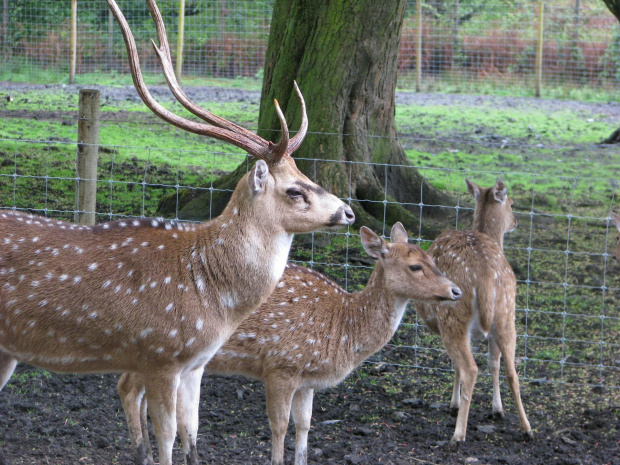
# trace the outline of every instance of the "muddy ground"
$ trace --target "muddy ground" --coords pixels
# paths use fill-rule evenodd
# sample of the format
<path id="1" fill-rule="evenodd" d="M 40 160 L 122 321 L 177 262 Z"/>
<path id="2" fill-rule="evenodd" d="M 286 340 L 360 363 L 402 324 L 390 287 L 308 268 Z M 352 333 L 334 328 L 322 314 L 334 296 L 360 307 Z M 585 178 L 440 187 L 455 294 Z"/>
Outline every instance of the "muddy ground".
<path id="1" fill-rule="evenodd" d="M 309 437 L 309 464 L 523 464 L 571 465 L 584 464 L 620 464 L 620 400 L 617 392 L 588 387 L 579 388 L 534 381 L 522 383 L 522 398 L 536 437 L 526 442 L 518 432 L 518 419 L 504 382 L 502 384 L 507 414 L 505 420 L 492 420 L 491 415 L 491 389 L 489 376 L 480 377 L 474 394 L 466 443 L 456 452 L 447 446 L 456 421 L 448 412 L 451 374 L 430 370 L 398 369 L 392 366 L 364 365 L 341 385 L 318 393 L 315 397 L 312 427 Z M 21 365 L 11 383 L 3 391 L 0 418 L 0 436 L 10 464 L 131 464 L 130 446 L 119 400 L 115 390 L 116 375 L 85 376 L 46 374 Z M 203 381 L 198 448 L 204 464 L 268 464 L 270 455 L 270 432 L 264 408 L 264 390 L 262 384 L 241 378 L 205 377 Z M 286 444 L 287 464 L 294 461 L 294 429 L 290 426 Z M 182 454 L 176 448 L 174 463 L 183 463 Z"/>
<path id="2" fill-rule="evenodd" d="M 442 371 L 446 364 L 431 361 L 428 370 L 366 363 L 339 386 L 320 392 L 315 396 L 312 428 L 309 435 L 309 463 L 314 464 L 537 464 L 620 464 L 620 391 L 591 385 L 581 386 L 552 383 L 557 377 L 551 365 L 536 367 L 535 378 L 522 381 L 522 399 L 536 436 L 526 442 L 518 432 L 518 420 L 506 383 L 502 381 L 503 398 L 507 414 L 503 421 L 491 418 L 491 382 L 483 365 L 474 394 L 466 443 L 456 452 L 447 446 L 456 424 L 448 409 L 453 373 Z M 10 464 L 132 464 L 131 451 L 121 405 L 115 390 L 117 375 L 57 375 L 21 365 L 0 395 L 0 443 Z M 268 464 L 270 455 L 270 432 L 264 406 L 263 384 L 238 377 L 205 377 L 203 381 L 198 448 L 203 462 L 210 464 Z M 577 111 L 587 110 L 620 121 L 620 106 L 504 97 L 424 94 L 398 94 L 397 101 L 422 105 L 444 99 L 470 105 L 482 104 L 507 106 L 544 105 L 551 109 L 557 105 Z M 197 100 L 258 101 L 260 93 L 229 89 L 188 89 L 188 94 Z M 138 99 L 132 87 L 102 88 L 102 100 Z M 286 461 L 293 464 L 294 450 L 294 429 L 291 424 L 287 438 Z M 41 86 L 2 84 L 0 93 L 14 93 Z M 60 110 L 39 115 L 27 112 L 31 117 L 61 119 L 74 112 Z M 167 89 L 156 87 L 151 91 L 158 99 L 169 94 Z M 56 87 L 49 91 L 75 93 L 75 86 Z M 175 451 L 175 464 L 184 463 L 178 447 Z M 620 371 L 620 354 L 616 354 L 614 369 Z M 525 279 L 524 272 L 517 270 L 518 279 Z M 4 109 L 1 116 L 26 116 L 9 114 Z M 390 360 L 390 348 L 382 356 Z M 620 274 L 620 265 L 613 269 Z"/>

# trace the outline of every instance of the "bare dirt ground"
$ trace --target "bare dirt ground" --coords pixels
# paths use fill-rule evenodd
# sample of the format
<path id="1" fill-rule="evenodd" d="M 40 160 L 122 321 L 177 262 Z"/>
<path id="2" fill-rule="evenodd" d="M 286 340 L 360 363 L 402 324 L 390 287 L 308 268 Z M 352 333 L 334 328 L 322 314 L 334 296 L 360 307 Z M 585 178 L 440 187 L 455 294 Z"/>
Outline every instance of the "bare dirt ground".
<path id="1" fill-rule="evenodd" d="M 522 398 L 535 435 L 533 440 L 525 441 L 518 432 L 518 420 L 506 383 L 501 382 L 506 414 L 504 421 L 491 418 L 491 382 L 482 365 L 470 412 L 467 441 L 459 450 L 452 450 L 448 445 L 456 421 L 448 412 L 452 374 L 432 369 L 416 369 L 385 365 L 365 364 L 339 386 L 318 393 L 315 397 L 312 427 L 309 436 L 309 464 L 375 465 L 380 464 L 543 464 L 547 465 L 578 464 L 620 464 L 620 391 L 598 387 L 554 384 L 544 381 L 554 377 L 542 368 L 535 374 L 541 379 L 522 381 Z M 116 391 L 117 375 L 58 375 L 21 365 L 0 395 L 0 443 L 10 464 L 132 464 L 131 450 L 122 410 Z M 205 377 L 203 381 L 198 448 L 203 463 L 228 465 L 245 464 L 268 465 L 270 454 L 270 431 L 264 407 L 264 390 L 262 384 L 239 377 Z M 577 111 L 587 110 L 620 121 L 620 105 L 614 105 L 483 96 L 420 94 L 397 94 L 397 101 L 422 105 L 444 99 L 463 104 L 526 105 L 556 106 Z M 258 101 L 259 93 L 233 89 L 191 88 L 187 92 L 195 100 Z M 102 89 L 102 101 L 138 99 L 132 86 Z M 286 463 L 294 463 L 294 426 L 290 425 L 286 446 Z M 42 86 L 2 84 L 0 93 L 14 93 Z M 60 110 L 34 116 L 41 118 L 57 119 L 76 113 Z M 169 97 L 168 89 L 156 86 L 152 91 L 157 98 Z M 49 91 L 75 93 L 77 87 L 55 87 Z M 184 462 L 177 447 L 174 460 L 177 465 Z M 618 353 L 615 367 L 620 371 L 620 357 Z M 0 110 L 0 116 L 26 116 L 7 114 Z"/>
<path id="2" fill-rule="evenodd" d="M 524 441 L 518 431 L 518 420 L 506 386 L 502 383 L 507 414 L 504 420 L 492 420 L 491 415 L 491 389 L 489 376 L 481 376 L 477 384 L 470 413 L 467 442 L 455 452 L 447 446 L 456 422 L 448 412 L 451 374 L 425 370 L 397 369 L 391 365 L 379 371 L 376 365 L 365 365 L 342 384 L 317 394 L 314 402 L 313 425 L 309 435 L 309 463 L 314 464 L 521 464 L 575 465 L 582 464 L 620 464 L 620 400 L 617 393 L 590 387 L 580 388 L 536 382 L 523 382 L 522 395 L 535 435 L 533 441 Z M 115 390 L 116 375 L 47 375 L 26 366 L 20 366 L 12 382 L 3 391 L 0 418 L 0 436 L 10 464 L 132 464 L 131 450 L 119 400 Z M 270 432 L 264 408 L 264 390 L 262 384 L 242 378 L 205 377 L 203 381 L 198 448 L 203 464 L 268 464 L 270 455 Z M 294 430 L 291 424 L 286 444 L 287 464 L 294 461 Z M 178 448 L 175 452 L 175 463 L 184 463 Z"/>

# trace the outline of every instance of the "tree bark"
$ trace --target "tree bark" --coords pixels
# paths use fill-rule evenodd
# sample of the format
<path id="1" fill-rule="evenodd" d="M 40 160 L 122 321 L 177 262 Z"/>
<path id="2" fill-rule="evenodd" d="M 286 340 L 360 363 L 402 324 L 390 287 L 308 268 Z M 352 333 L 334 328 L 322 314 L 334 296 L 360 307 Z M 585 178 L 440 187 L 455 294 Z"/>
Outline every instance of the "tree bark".
<path id="1" fill-rule="evenodd" d="M 300 170 L 328 190 L 345 199 L 349 199 L 362 224 L 373 226 L 377 223 L 402 221 L 405 225 L 419 227 L 420 202 L 424 204 L 423 215 L 435 215 L 441 210 L 427 205 L 446 205 L 450 198 L 429 185 L 410 163 L 396 136 L 394 113 L 394 100 L 397 72 L 397 54 L 407 0 L 398 0 L 386 2 L 373 0 L 276 0 L 268 45 L 259 118 L 259 135 L 275 142 L 279 137 L 279 124 L 272 102 L 276 97 L 292 130 L 300 125 L 300 107 L 293 90 L 293 80 L 297 80 L 306 101 L 309 124 L 308 136 L 294 155 Z M 246 170 L 245 165 L 221 181 L 229 185 Z M 197 211 L 191 205 L 200 199 L 195 199 L 179 215 Z"/>

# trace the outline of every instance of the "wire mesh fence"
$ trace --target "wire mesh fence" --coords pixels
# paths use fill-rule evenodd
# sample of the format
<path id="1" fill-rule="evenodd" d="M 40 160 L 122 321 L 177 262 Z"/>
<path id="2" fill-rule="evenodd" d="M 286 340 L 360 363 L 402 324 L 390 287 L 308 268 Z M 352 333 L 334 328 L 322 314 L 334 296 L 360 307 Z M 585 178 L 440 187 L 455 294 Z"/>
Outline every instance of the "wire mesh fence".
<path id="1" fill-rule="evenodd" d="M 518 279 L 516 324 L 518 369 L 525 379 L 545 379 L 550 382 L 619 388 L 620 384 L 620 304 L 620 269 L 609 253 L 615 248 L 617 230 L 609 218 L 610 211 L 618 208 L 615 180 L 556 176 L 534 173 L 476 171 L 418 166 L 405 168 L 418 170 L 432 184 L 440 179 L 452 179 L 443 188 L 453 194 L 454 203 L 442 205 L 425 205 L 424 200 L 411 206 L 421 211 L 419 227 L 408 231 L 410 239 L 425 247 L 432 241 L 421 225 L 432 220 L 442 229 L 470 228 L 473 202 L 465 193 L 465 176 L 482 185 L 492 185 L 499 176 L 506 182 L 515 201 L 515 214 L 519 223 L 516 231 L 506 236 L 505 251 Z M 212 184 L 226 166 L 226 172 L 248 160 L 242 153 L 223 150 L 160 150 L 132 145 L 109 145 L 102 137 L 98 168 L 97 221 L 104 221 L 130 217 L 157 216 L 167 201 L 169 216 L 178 217 L 181 199 L 207 193 L 206 212 L 209 217 L 211 200 L 218 191 Z M 78 145 L 68 140 L 26 140 L 17 137 L 0 139 L 0 207 L 29 211 L 57 218 L 72 220 L 75 212 L 75 154 Z M 297 236 L 291 255 L 292 260 L 327 274 L 350 291 L 358 289 L 367 281 L 373 262 L 364 254 L 358 235 L 345 231 Z M 451 370 L 451 363 L 438 336 L 432 335 L 411 306 L 395 338 L 371 361 L 420 368 Z M 138 122 L 133 118 L 126 120 L 105 120 L 101 123 L 124 128 L 128 133 L 136 125 L 162 125 L 158 122 Z M 474 342 L 476 362 L 484 368 L 488 356 L 486 342 Z M 322 171 L 321 164 L 347 163 L 349 170 L 353 162 L 310 159 L 316 171 Z M 388 236 L 391 226 L 383 216 L 381 233 Z M 438 207 L 445 213 L 430 218 L 427 212 Z M 400 136 L 401 143 L 416 143 L 420 140 Z M 391 165 L 374 165 L 380 169 L 388 169 Z M 527 150 L 542 150 L 531 144 Z M 382 203 L 387 207 L 390 202 L 387 197 Z M 309 133 L 307 140 L 317 135 Z"/>
<path id="2" fill-rule="evenodd" d="M 399 59 L 399 84 L 402 88 L 445 89 L 454 91 L 500 89 L 507 85 L 533 88 L 536 74 L 536 56 L 539 46 L 542 53 L 542 81 L 544 86 L 557 87 L 586 86 L 594 88 L 614 88 L 620 78 L 619 44 L 620 28 L 617 21 L 599 0 L 566 0 L 545 3 L 543 16 L 539 14 L 542 2 L 534 0 L 505 0 L 462 2 L 458 0 L 422 0 L 420 23 L 416 11 L 416 0 L 409 0 L 402 35 Z M 182 63 L 184 75 L 219 78 L 261 77 L 273 6 L 273 0 L 194 0 L 186 2 Z M 43 0 L 6 0 L 3 4 L 1 37 L 3 80 L 44 80 L 48 82 L 67 82 L 71 56 L 71 1 Z M 79 0 L 77 17 L 77 71 L 81 84 L 99 83 L 104 73 L 113 76 L 128 73 L 122 37 L 103 0 Z M 153 34 L 147 7 L 142 0 L 124 0 L 119 2 L 135 33 L 144 70 L 156 72 L 156 57 L 149 42 Z M 179 35 L 179 0 L 159 0 L 176 59 L 176 45 Z"/>

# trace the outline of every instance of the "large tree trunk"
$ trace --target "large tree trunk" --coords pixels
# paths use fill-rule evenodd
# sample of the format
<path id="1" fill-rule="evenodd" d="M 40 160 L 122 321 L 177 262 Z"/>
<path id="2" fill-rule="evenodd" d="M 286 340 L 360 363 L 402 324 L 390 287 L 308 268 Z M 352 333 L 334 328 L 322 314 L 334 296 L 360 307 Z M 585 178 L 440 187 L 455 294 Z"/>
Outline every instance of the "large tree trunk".
<path id="1" fill-rule="evenodd" d="M 606 5 L 610 11 L 618 20 L 620 23 L 620 0 L 603 0 Z M 600 142 L 600 144 L 616 144 L 620 143 L 620 128 L 614 131 L 609 137 Z"/>
<path id="2" fill-rule="evenodd" d="M 419 227 L 420 202 L 426 205 L 447 205 L 449 198 L 429 185 L 408 160 L 396 136 L 394 116 L 394 100 L 397 72 L 397 55 L 406 4 L 406 0 L 383 1 L 371 0 L 276 0 L 267 52 L 259 120 L 260 136 L 275 141 L 279 136 L 279 125 L 272 101 L 277 97 L 292 130 L 300 124 L 300 108 L 291 86 L 296 79 L 306 100 L 309 123 L 309 132 L 304 142 L 295 154 L 298 166 L 303 172 L 328 190 L 343 198 L 350 198 L 361 224 L 402 221 L 407 225 Z M 246 169 L 245 165 L 224 179 L 221 184 L 231 186 Z M 424 206 L 423 216 L 436 214 L 441 210 Z"/>

